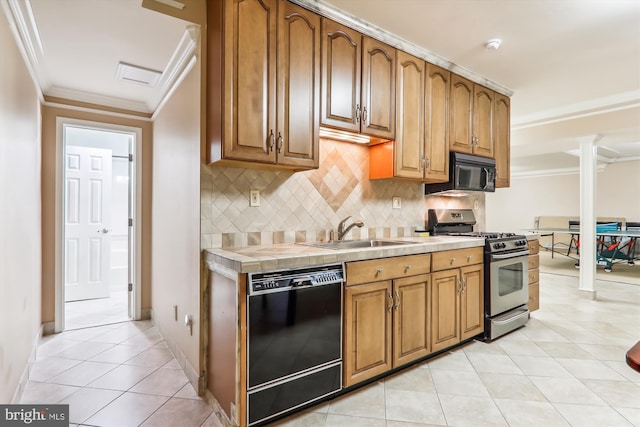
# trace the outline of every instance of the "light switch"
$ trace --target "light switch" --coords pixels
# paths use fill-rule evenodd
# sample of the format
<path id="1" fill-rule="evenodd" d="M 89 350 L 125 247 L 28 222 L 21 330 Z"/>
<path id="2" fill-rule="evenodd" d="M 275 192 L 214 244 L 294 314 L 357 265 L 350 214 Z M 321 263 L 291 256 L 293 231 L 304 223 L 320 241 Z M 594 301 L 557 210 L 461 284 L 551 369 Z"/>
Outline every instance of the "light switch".
<path id="1" fill-rule="evenodd" d="M 393 197 L 392 200 L 392 208 L 395 209 L 400 209 L 401 207 L 401 198 L 399 197 Z"/>
<path id="2" fill-rule="evenodd" d="M 250 190 L 250 206 L 253 207 L 259 207 L 260 205 L 260 191 L 258 190 Z"/>

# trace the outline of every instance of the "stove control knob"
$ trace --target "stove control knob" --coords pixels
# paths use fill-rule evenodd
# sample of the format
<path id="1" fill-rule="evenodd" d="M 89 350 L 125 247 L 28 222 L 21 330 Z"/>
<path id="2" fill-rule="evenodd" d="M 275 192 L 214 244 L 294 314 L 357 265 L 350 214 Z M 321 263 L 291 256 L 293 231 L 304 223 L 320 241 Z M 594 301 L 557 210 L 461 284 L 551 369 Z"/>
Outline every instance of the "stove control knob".
<path id="1" fill-rule="evenodd" d="M 500 243 L 496 243 L 492 246 L 496 249 L 500 249 Z"/>
<path id="2" fill-rule="evenodd" d="M 501 243 L 501 248 L 504 248 L 502 249 L 506 248 L 507 244 L 506 246 L 506 243 L 502 242 L 504 243 Z"/>

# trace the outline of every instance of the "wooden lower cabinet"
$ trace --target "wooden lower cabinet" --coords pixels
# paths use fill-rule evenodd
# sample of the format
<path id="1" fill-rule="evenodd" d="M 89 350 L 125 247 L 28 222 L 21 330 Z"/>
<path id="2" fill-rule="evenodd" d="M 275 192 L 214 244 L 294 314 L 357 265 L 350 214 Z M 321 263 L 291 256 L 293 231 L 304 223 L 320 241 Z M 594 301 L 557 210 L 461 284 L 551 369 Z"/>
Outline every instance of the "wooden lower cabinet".
<path id="1" fill-rule="evenodd" d="M 434 272 L 431 277 L 432 284 L 431 289 L 431 351 L 435 352 L 454 345 L 459 342 L 477 335 L 484 331 L 484 299 L 483 264 L 477 264 L 469 266 Z"/>
<path id="2" fill-rule="evenodd" d="M 348 287 L 345 291 L 345 296 L 343 362 L 343 386 L 347 387 L 385 372 L 392 368 L 391 334 L 392 330 L 392 307 L 393 302 L 391 298 L 392 286 L 391 280 Z"/>
<path id="3" fill-rule="evenodd" d="M 430 353 L 429 302 L 429 288 L 430 278 L 428 274 L 424 274 L 390 281 L 385 281 L 346 287 L 345 295 L 344 337 L 343 356 L 343 386 L 348 387 L 425 356 Z"/>
<path id="4" fill-rule="evenodd" d="M 539 241 L 537 240 L 528 240 L 528 246 L 529 250 L 528 267 L 529 294 L 528 305 L 529 311 L 533 311 L 538 310 L 540 305 L 539 296 Z"/>

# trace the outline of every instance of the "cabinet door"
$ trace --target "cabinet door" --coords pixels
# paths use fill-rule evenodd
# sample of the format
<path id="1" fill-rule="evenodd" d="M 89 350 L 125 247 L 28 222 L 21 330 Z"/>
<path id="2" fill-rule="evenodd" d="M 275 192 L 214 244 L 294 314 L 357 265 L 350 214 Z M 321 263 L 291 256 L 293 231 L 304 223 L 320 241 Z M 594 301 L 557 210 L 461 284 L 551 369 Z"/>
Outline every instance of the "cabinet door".
<path id="1" fill-rule="evenodd" d="M 319 116 L 320 100 L 319 94 L 320 82 L 320 17 L 316 14 L 281 0 L 279 4 L 278 37 L 277 97 L 278 122 L 276 140 L 277 163 L 311 168 L 318 167 Z"/>
<path id="2" fill-rule="evenodd" d="M 395 95 L 396 49 L 376 40 L 363 36 L 362 51 L 362 93 L 361 132 L 370 135 L 388 139 L 395 139 L 395 121 L 396 117 L 395 104 Z"/>
<path id="3" fill-rule="evenodd" d="M 426 166 L 425 181 L 429 183 L 440 182 L 447 182 L 449 178 L 449 124 L 450 90 L 451 73 L 448 71 L 431 64 L 427 64 L 426 69 L 425 114 L 425 146 Z"/>
<path id="4" fill-rule="evenodd" d="M 450 125 L 450 150 L 458 152 L 472 153 L 472 116 L 474 92 L 474 84 L 468 80 L 455 74 L 452 74 L 451 81 Z"/>
<path id="5" fill-rule="evenodd" d="M 432 351 L 435 352 L 460 342 L 460 300 L 459 296 L 460 286 L 460 278 L 459 269 L 452 269 L 433 273 L 431 279 L 432 283 L 431 288 L 431 323 L 432 327 L 431 334 Z"/>
<path id="6" fill-rule="evenodd" d="M 484 332 L 484 292 L 483 269 L 482 264 L 460 268 L 463 290 L 460 295 L 461 334 L 460 339 L 464 340 Z"/>
<path id="7" fill-rule="evenodd" d="M 393 323 L 394 327 L 393 338 L 393 368 L 400 366 L 427 355 L 430 351 L 429 316 L 429 275 L 421 275 L 393 281 L 394 296 L 394 304 Z"/>
<path id="8" fill-rule="evenodd" d="M 510 102 L 509 98 L 501 94 L 495 93 L 494 103 L 493 126 L 493 135 L 496 165 L 496 181 L 495 183 L 497 188 L 504 188 L 510 186 Z"/>
<path id="9" fill-rule="evenodd" d="M 328 19 L 322 18 L 322 91 L 321 124 L 355 132 L 360 132 L 360 121 L 357 112 L 361 109 L 360 98 L 361 56 L 361 34 L 337 23 Z"/>
<path id="10" fill-rule="evenodd" d="M 473 135 L 475 139 L 473 143 L 473 152 L 476 154 L 493 158 L 494 154 L 494 144 L 492 131 L 493 103 L 494 92 L 491 90 L 476 84 L 474 88 L 473 117 Z"/>
<path id="11" fill-rule="evenodd" d="M 395 145 L 395 176 L 407 178 L 413 178 L 421 180 L 423 178 L 424 134 L 423 126 L 424 122 L 424 81 L 425 61 L 400 51 L 397 53 L 396 96 L 396 121 L 397 127 Z"/>
<path id="12" fill-rule="evenodd" d="M 391 281 L 383 281 L 374 283 L 348 287 L 345 290 L 344 336 L 343 357 L 343 386 L 347 387 L 387 371 L 392 368 L 391 336 L 392 330 L 392 307 L 393 303 Z"/>
<path id="13" fill-rule="evenodd" d="M 225 80 L 224 99 L 224 133 L 223 158 L 275 163 L 275 151 L 271 146 L 275 143 L 276 121 L 275 97 L 276 79 L 276 16 L 277 0 L 225 0 L 224 18 L 225 22 L 224 75 Z"/>

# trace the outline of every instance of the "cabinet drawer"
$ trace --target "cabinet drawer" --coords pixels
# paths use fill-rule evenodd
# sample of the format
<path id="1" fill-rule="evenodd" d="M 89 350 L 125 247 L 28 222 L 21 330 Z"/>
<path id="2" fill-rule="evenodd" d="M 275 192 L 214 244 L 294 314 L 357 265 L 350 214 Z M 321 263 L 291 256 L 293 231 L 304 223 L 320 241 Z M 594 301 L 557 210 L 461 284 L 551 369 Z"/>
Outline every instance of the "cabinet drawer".
<path id="1" fill-rule="evenodd" d="M 539 253 L 539 240 L 529 240 L 528 243 L 528 247 L 530 255 L 534 255 Z"/>
<path id="2" fill-rule="evenodd" d="M 350 262 L 346 263 L 346 286 L 350 286 L 359 284 L 407 277 L 430 272 L 430 262 L 431 258 L 430 254 L 419 254 L 404 256 L 369 260 L 365 261 Z"/>
<path id="3" fill-rule="evenodd" d="M 534 311 L 539 309 L 540 302 L 539 299 L 539 284 L 537 283 L 535 284 L 529 285 L 529 294 L 528 307 L 530 311 Z"/>
<path id="4" fill-rule="evenodd" d="M 539 255 L 529 255 L 528 260 L 528 266 L 529 270 L 536 269 L 539 267 Z"/>
<path id="5" fill-rule="evenodd" d="M 432 271 L 438 271 L 470 265 L 483 263 L 483 247 L 479 247 L 475 248 L 470 248 L 432 253 Z"/>
<path id="6" fill-rule="evenodd" d="M 539 283 L 539 269 L 530 269 L 528 272 L 528 276 L 529 284 Z"/>

